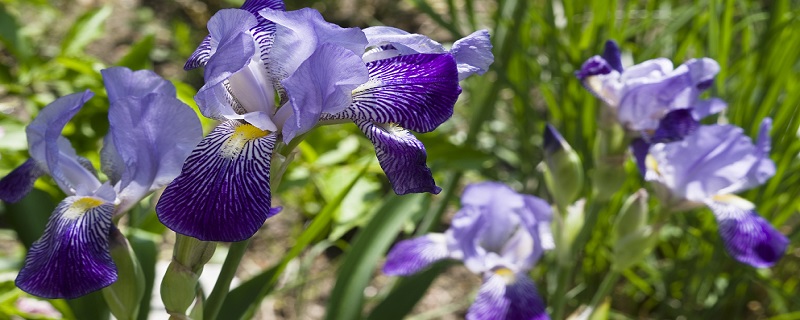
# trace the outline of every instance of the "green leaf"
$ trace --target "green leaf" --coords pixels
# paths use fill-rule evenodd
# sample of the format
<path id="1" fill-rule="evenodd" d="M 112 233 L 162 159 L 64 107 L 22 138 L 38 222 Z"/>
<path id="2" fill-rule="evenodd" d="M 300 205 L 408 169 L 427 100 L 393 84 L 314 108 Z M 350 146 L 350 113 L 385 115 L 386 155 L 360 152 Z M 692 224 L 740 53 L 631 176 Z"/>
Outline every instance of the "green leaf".
<path id="1" fill-rule="evenodd" d="M 147 320 L 150 312 L 150 304 L 155 278 L 155 269 L 158 253 L 158 248 L 161 241 L 161 236 L 134 228 L 130 228 L 128 232 L 127 238 L 138 260 L 144 274 L 145 284 L 144 294 L 139 307 L 138 320 Z"/>
<path id="2" fill-rule="evenodd" d="M 1 3 L 0 6 L 0 42 L 18 59 L 22 61 L 27 60 L 32 54 L 30 45 L 28 39 L 23 36 L 20 32 L 20 27 L 17 22 L 16 18 L 9 13 Z"/>
<path id="3" fill-rule="evenodd" d="M 446 261 L 442 261 L 434 264 L 427 269 L 407 277 L 401 278 L 391 291 L 371 312 L 366 320 L 399 320 L 404 319 L 407 314 L 411 312 L 414 307 L 423 296 L 433 282 L 450 264 Z"/>
<path id="4" fill-rule="evenodd" d="M 152 62 L 150 58 L 150 54 L 154 47 L 155 41 L 155 36 L 151 34 L 146 36 L 130 47 L 129 52 L 119 60 L 115 65 L 127 67 L 133 70 L 152 69 Z"/>
<path id="5" fill-rule="evenodd" d="M 388 249 L 407 220 L 419 210 L 423 209 L 421 205 L 428 195 L 414 194 L 401 197 L 397 196 L 392 196 L 376 211 L 377 213 L 370 223 L 359 231 L 351 248 L 347 253 L 337 275 L 337 282 L 331 293 L 326 310 L 326 319 L 355 319 L 360 318 L 364 297 L 364 289 L 368 284 L 371 277 L 379 260 Z"/>
<path id="6" fill-rule="evenodd" d="M 104 31 L 104 24 L 107 18 L 111 15 L 112 11 L 111 6 L 104 6 L 104 7 L 88 11 L 79 17 L 75 23 L 71 27 L 61 45 L 61 55 L 77 55 L 81 53 L 89 43 L 101 36 Z"/>
<path id="7" fill-rule="evenodd" d="M 56 203 L 49 194 L 38 189 L 33 189 L 30 193 L 17 203 L 7 203 L 5 217 L 8 222 L 17 233 L 20 241 L 29 249 L 33 242 L 41 237 L 51 214 L 56 207 Z"/>

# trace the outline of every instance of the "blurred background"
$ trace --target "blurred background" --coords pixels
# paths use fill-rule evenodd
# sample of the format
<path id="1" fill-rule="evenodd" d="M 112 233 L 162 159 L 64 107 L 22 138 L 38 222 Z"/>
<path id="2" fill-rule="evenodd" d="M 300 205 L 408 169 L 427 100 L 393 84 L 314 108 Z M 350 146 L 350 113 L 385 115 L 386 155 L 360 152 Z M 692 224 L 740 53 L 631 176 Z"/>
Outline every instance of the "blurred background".
<path id="1" fill-rule="evenodd" d="M 440 195 L 394 196 L 369 144 L 353 124 L 318 128 L 300 145 L 274 200 L 285 209 L 266 223 L 253 242 L 237 274 L 242 284 L 231 293 L 221 312 L 226 318 L 293 319 L 343 319 L 361 316 L 370 319 L 462 319 L 482 280 L 461 265 L 442 263 L 407 282 L 381 275 L 382 257 L 393 242 L 429 231 L 444 231 L 459 203 L 459 196 L 466 183 L 489 180 L 501 181 L 520 191 L 550 199 L 542 177 L 542 133 L 546 122 L 554 124 L 581 157 L 587 178 L 584 195 L 604 199 L 592 212 L 584 250 L 574 256 L 576 272 L 566 291 L 567 315 L 590 300 L 610 266 L 608 233 L 624 199 L 645 184 L 629 160 L 601 156 L 609 141 L 597 139 L 601 105 L 572 75 L 588 57 L 600 53 L 607 38 L 617 40 L 623 51 L 624 65 L 664 56 L 678 64 L 692 57 L 711 57 L 723 68 L 709 94 L 727 100 L 730 109 L 710 121 L 737 124 L 753 137 L 763 117 L 774 118 L 772 157 L 778 169 L 776 176 L 763 186 L 742 194 L 792 242 L 784 258 L 772 269 L 755 269 L 736 262 L 724 252 L 713 215 L 706 208 L 672 215 L 654 251 L 642 262 L 624 272 L 610 299 L 610 319 L 800 319 L 800 231 L 800 14 L 800 3 L 794 0 L 755 1 L 745 0 L 655 1 L 577 0 L 388 0 L 286 1 L 287 10 L 314 7 L 329 21 L 345 27 L 394 26 L 448 44 L 478 29 L 489 28 L 494 46 L 495 63 L 487 74 L 461 82 L 464 89 L 452 119 L 432 133 L 418 135 L 428 150 L 428 163 L 443 191 Z M 183 63 L 207 33 L 205 24 L 216 10 L 241 6 L 238 0 L 80 0 L 76 1 L 0 0 L 0 177 L 28 159 L 24 128 L 40 109 L 59 96 L 90 88 L 97 94 L 63 131 L 79 153 L 99 166 L 99 148 L 108 128 L 101 69 L 115 65 L 154 70 L 177 85 L 179 98 L 196 109 L 192 97 L 202 85 L 202 71 L 183 72 Z M 41 234 L 50 214 L 63 195 L 51 179 L 39 179 L 34 192 L 17 204 L 0 203 L 0 319 L 30 318 L 107 319 L 100 295 L 42 304 L 15 288 L 12 282 L 28 248 Z M 156 262 L 170 259 L 173 237 L 154 216 L 155 196 L 144 200 L 122 223 L 149 280 L 155 278 Z M 532 275 L 547 302 L 555 292 L 555 254 L 547 253 Z M 596 171 L 601 162 L 625 163 L 621 191 L 599 196 L 597 191 L 607 177 Z M 318 228 L 307 228 L 310 221 L 323 214 L 331 218 Z M 220 245 L 213 263 L 224 259 L 226 245 Z M 206 131 L 215 124 L 205 120 Z"/>

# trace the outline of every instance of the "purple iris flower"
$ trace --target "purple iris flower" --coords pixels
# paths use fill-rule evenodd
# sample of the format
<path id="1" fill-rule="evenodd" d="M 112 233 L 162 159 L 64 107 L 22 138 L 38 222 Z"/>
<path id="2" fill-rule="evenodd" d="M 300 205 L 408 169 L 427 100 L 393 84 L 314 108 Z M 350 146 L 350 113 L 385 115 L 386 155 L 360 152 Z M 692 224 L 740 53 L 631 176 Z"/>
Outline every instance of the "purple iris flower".
<path id="1" fill-rule="evenodd" d="M 277 209 L 271 207 L 270 164 L 272 153 L 278 143 L 287 144 L 320 124 L 353 121 L 375 145 L 377 156 L 396 193 L 439 192 L 427 165 L 424 146 L 407 129 L 422 132 L 432 131 L 450 117 L 460 92 L 458 60 L 454 52 L 408 54 L 367 61 L 362 56 L 371 49 L 367 36 L 359 28 L 343 28 L 325 21 L 318 11 L 308 8 L 285 13 L 281 1 L 249 1 L 240 9 L 222 10 L 212 17 L 208 25 L 210 36 L 204 41 L 186 64 L 187 68 L 204 66 L 205 83 L 195 98 L 203 115 L 225 122 L 212 131 L 191 154 L 179 176 L 166 189 L 156 208 L 161 221 L 173 231 L 207 241 L 240 241 L 251 237 Z M 461 49 L 458 55 L 466 66 L 479 54 L 486 55 L 490 48 L 485 45 L 477 50 Z"/>
<path id="2" fill-rule="evenodd" d="M 669 59 L 661 58 L 645 61 L 639 64 L 623 69 L 620 50 L 615 41 L 607 41 L 603 55 L 594 56 L 587 60 L 576 74 L 586 88 L 608 105 L 616 114 L 618 120 L 626 129 L 643 133 L 649 140 L 658 141 L 679 140 L 685 133 L 680 129 L 690 126 L 706 116 L 717 113 L 726 108 L 726 104 L 721 100 L 714 98 L 700 101 L 699 95 L 710 87 L 720 68 L 717 62 L 710 58 L 692 59 L 675 68 Z M 663 121 L 671 112 L 684 110 L 673 115 L 664 123 Z M 662 128 L 664 124 L 680 127 L 676 129 L 670 127 Z"/>
<path id="3" fill-rule="evenodd" d="M 473 304 L 467 314 L 467 319 L 548 319 L 543 302 L 537 291 L 534 283 L 527 274 L 545 251 L 554 247 L 550 226 L 553 211 L 545 201 L 529 195 L 518 194 L 502 183 L 486 182 L 468 186 L 462 196 L 462 207 L 456 214 L 449 229 L 444 234 L 434 233 L 400 242 L 390 250 L 383 270 L 385 274 L 405 276 L 418 272 L 439 260 L 448 259 L 462 260 L 469 270 L 483 277 L 483 283 Z"/>
<path id="4" fill-rule="evenodd" d="M 101 71 L 109 98 L 109 132 L 105 139 L 101 155 L 102 169 L 110 181 L 100 182 L 90 162 L 76 154 L 69 141 L 61 136 L 61 131 L 68 122 L 93 95 L 90 91 L 63 96 L 45 107 L 26 129 L 31 158 L 0 181 L 0 199 L 10 202 L 18 201 L 31 190 L 36 179 L 41 175 L 49 174 L 67 196 L 57 207 L 49 220 L 42 237 L 33 244 L 16 280 L 16 285 L 24 291 L 44 298 L 76 298 L 112 284 L 117 279 L 116 268 L 109 253 L 109 234 L 115 228 L 111 219 L 124 213 L 149 193 L 165 185 L 178 175 L 182 164 L 202 136 L 200 123 L 191 108 L 176 99 L 174 86 L 151 71 L 134 71 L 124 68 L 112 68 Z"/>
<path id="5" fill-rule="evenodd" d="M 648 150 L 649 156 L 640 154 L 637 160 L 645 163 L 647 180 L 656 182 L 662 197 L 667 200 L 666 206 L 681 208 L 706 205 L 715 214 L 719 227 L 719 232 L 727 250 L 736 260 L 757 267 L 768 267 L 773 265 L 782 257 L 789 240 L 774 228 L 771 224 L 756 213 L 754 204 L 733 194 L 761 185 L 775 174 L 775 164 L 769 159 L 771 119 L 767 118 L 762 123 L 756 145 L 744 134 L 742 129 L 731 125 L 717 125 L 701 126 L 692 134 L 678 142 L 653 144 Z"/>

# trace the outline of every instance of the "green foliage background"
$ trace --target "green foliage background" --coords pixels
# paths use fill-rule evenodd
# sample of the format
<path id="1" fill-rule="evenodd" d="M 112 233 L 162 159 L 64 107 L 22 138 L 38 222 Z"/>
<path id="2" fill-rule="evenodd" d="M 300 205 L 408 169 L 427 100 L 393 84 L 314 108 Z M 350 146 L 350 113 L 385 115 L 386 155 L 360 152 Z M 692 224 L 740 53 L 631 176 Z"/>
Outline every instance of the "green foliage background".
<path id="1" fill-rule="evenodd" d="M 429 164 L 444 191 L 439 195 L 393 196 L 368 141 L 351 125 L 319 128 L 301 144 L 275 198 L 287 208 L 281 215 L 296 215 L 300 221 L 287 231 L 289 240 L 273 244 L 281 254 L 268 260 L 273 266 L 233 291 L 220 314 L 250 318 L 257 311 L 247 304 L 280 293 L 279 279 L 290 260 L 300 256 L 309 259 L 326 252 L 338 271 L 326 308 L 327 319 L 399 319 L 408 313 L 435 277 L 450 267 L 442 263 L 412 279 L 390 281 L 374 296 L 363 295 L 390 245 L 397 239 L 447 228 L 445 216 L 458 208 L 458 196 L 465 183 L 489 180 L 503 181 L 519 191 L 550 199 L 539 168 L 542 158 L 542 131 L 546 121 L 555 125 L 580 155 L 589 178 L 583 192 L 592 202 L 585 248 L 574 257 L 576 273 L 565 296 L 568 312 L 588 303 L 609 268 L 611 226 L 624 198 L 645 185 L 629 162 L 623 189 L 600 202 L 596 186 L 605 182 L 596 171 L 598 122 L 602 105 L 583 88 L 573 74 L 585 59 L 600 52 L 606 39 L 618 40 L 629 62 L 667 56 L 677 64 L 695 56 L 717 59 L 722 69 L 709 95 L 727 100 L 730 109 L 713 121 L 737 124 L 753 137 L 762 118 L 774 118 L 772 158 L 779 170 L 766 185 L 742 194 L 792 242 L 785 257 L 772 269 L 754 269 L 735 262 L 724 252 L 712 214 L 706 208 L 672 215 L 661 233 L 658 246 L 643 262 L 625 272 L 612 293 L 610 319 L 655 318 L 800 319 L 800 247 L 800 169 L 800 4 L 795 1 L 703 0 L 696 1 L 536 0 L 360 0 L 339 1 L 287 1 L 288 10 L 309 6 L 319 9 L 328 20 L 346 26 L 388 25 L 426 34 L 445 44 L 480 28 L 489 28 L 494 45 L 495 62 L 490 72 L 462 83 L 464 90 L 453 118 L 434 132 L 419 136 L 428 149 Z M 240 1 L 43 1 L 0 0 L 0 175 L 4 175 L 27 158 L 24 127 L 41 108 L 59 96 L 89 88 L 97 94 L 64 131 L 79 153 L 98 164 L 101 139 L 107 130 L 105 101 L 99 69 L 114 65 L 154 70 L 176 83 L 180 98 L 192 107 L 194 91 L 202 85 L 201 71 L 182 72 L 181 65 L 206 33 L 204 24 L 217 9 L 238 6 Z M 0 241 L 23 244 L 0 258 L 0 270 L 18 270 L 26 248 L 40 236 L 47 218 L 63 194 L 47 179 L 39 180 L 36 192 L 18 204 L 0 204 Z M 164 229 L 153 216 L 153 199 L 147 199 L 129 216 L 127 232 L 150 280 Z M 107 312 L 97 307 L 98 297 L 53 303 L 68 318 L 91 319 L 108 317 Z M 555 254 L 547 254 L 532 274 L 547 302 L 555 299 Z M 19 313 L 13 303 L 22 293 L 7 282 L 0 284 L 0 320 Z M 433 318 L 445 313 L 464 313 L 468 302 L 412 315 L 413 320 Z M 312 278 L 297 276 L 288 283 L 300 287 L 317 285 Z"/>

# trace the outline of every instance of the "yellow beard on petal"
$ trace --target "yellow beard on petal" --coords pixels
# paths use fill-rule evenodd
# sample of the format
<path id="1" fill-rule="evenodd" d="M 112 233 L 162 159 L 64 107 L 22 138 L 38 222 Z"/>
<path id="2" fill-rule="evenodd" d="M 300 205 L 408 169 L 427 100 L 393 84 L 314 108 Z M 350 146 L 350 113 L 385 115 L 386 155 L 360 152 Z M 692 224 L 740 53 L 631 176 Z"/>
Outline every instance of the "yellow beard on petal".
<path id="1" fill-rule="evenodd" d="M 507 268 L 500 268 L 495 270 L 494 269 L 494 273 L 502 278 L 505 282 L 508 285 L 512 284 L 516 282 L 516 277 L 513 271 Z"/>
<path id="2" fill-rule="evenodd" d="M 721 203 L 730 204 L 740 209 L 747 210 L 753 210 L 756 206 L 751 202 L 738 196 L 731 194 L 721 194 L 712 196 L 712 200 L 716 201 Z"/>
<path id="3" fill-rule="evenodd" d="M 237 127 L 234 132 L 224 143 L 220 151 L 221 156 L 231 159 L 237 158 L 247 143 L 253 140 L 264 137 L 270 133 L 266 130 L 262 130 L 250 124 L 244 124 Z"/>
<path id="4" fill-rule="evenodd" d="M 77 200 L 71 204 L 67 210 L 63 213 L 63 218 L 70 219 L 76 219 L 81 217 L 88 211 L 103 204 L 103 201 L 95 198 L 88 197 L 84 197 Z"/>

